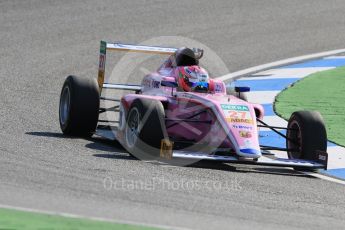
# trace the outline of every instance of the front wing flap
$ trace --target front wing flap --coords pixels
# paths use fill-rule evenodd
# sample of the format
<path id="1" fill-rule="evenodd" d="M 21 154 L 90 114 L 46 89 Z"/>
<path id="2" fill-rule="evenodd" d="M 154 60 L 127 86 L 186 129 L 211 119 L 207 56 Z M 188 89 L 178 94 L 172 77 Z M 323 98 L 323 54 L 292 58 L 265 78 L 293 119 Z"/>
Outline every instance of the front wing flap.
<path id="1" fill-rule="evenodd" d="M 203 153 L 194 153 L 182 151 L 173 151 L 173 157 L 176 158 L 194 159 L 198 160 L 202 160 L 219 161 L 232 163 L 243 164 L 248 164 L 268 166 L 292 167 L 296 167 L 312 169 L 327 169 L 327 162 L 319 162 L 307 160 L 295 159 L 290 159 L 271 157 L 262 156 L 254 160 L 253 159 L 236 157 L 234 156 L 207 155 Z"/>

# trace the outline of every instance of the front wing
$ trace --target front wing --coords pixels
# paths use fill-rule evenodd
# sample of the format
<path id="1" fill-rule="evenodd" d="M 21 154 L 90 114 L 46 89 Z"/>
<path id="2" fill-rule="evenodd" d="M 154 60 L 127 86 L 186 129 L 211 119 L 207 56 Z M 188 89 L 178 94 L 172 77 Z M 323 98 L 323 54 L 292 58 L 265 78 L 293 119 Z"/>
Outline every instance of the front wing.
<path id="1" fill-rule="evenodd" d="M 272 156 L 266 156 L 264 155 L 254 160 L 246 158 L 242 158 L 234 156 L 212 155 L 208 155 L 204 153 L 200 152 L 193 152 L 185 151 L 173 150 L 172 155 L 173 158 L 202 160 L 217 161 L 231 163 L 270 166 L 287 167 L 311 169 L 327 169 L 328 154 L 324 152 L 320 152 L 318 156 L 318 161 L 314 161 L 297 159 L 291 159 L 279 158 Z M 116 140 L 115 135 L 116 130 L 105 129 L 100 126 L 97 129 L 96 135 L 112 140 Z"/>
<path id="2" fill-rule="evenodd" d="M 231 163 L 244 164 L 248 164 L 268 166 L 294 167 L 302 168 L 315 169 L 326 169 L 327 165 L 327 157 L 321 162 L 297 159 L 289 159 L 273 157 L 262 156 L 255 160 L 246 158 L 242 158 L 233 156 L 207 155 L 200 153 L 194 153 L 182 151 L 173 151 L 173 158 L 180 158 L 200 160 L 218 161 Z"/>

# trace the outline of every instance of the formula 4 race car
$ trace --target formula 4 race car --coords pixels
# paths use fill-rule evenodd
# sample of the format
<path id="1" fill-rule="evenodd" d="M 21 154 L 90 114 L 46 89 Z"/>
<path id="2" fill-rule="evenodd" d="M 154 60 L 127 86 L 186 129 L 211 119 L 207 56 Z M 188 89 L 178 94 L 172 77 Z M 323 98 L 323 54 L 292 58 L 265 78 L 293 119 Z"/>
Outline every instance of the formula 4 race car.
<path id="1" fill-rule="evenodd" d="M 290 167 L 301 169 L 326 169 L 328 157 L 327 152 L 327 136 L 322 117 L 318 112 L 308 111 L 302 111 L 294 112 L 289 119 L 287 127 L 273 127 L 263 122 L 264 110 L 260 104 L 254 104 L 246 101 L 242 94 L 249 91 L 249 87 L 237 87 L 229 94 L 225 83 L 209 77 L 207 71 L 198 64 L 199 60 L 203 55 L 203 49 L 176 48 L 108 43 L 101 40 L 98 80 L 73 76 L 68 76 L 64 83 L 60 98 L 59 118 L 62 131 L 65 135 L 86 136 L 98 135 L 112 140 L 116 140 L 132 155 L 137 158 L 147 160 L 155 160 L 177 164 L 187 164 L 202 160 L 229 162 L 240 164 L 251 164 Z M 141 85 L 127 84 L 121 84 L 105 82 L 105 67 L 107 51 L 141 52 L 168 55 L 166 61 L 159 67 L 157 71 L 144 76 Z M 280 148 L 272 146 L 259 146 L 259 129 L 270 129 L 286 139 L 286 148 Z M 134 92 L 117 98 L 103 96 L 102 91 L 109 90 L 126 90 Z M 107 113 L 118 113 L 118 121 L 102 120 L 98 117 Z M 286 151 L 289 158 L 285 159 L 274 156 L 274 151 Z M 109 109 L 101 106 L 105 100 L 113 105 Z M 282 133 L 281 129 L 286 130 L 286 134 Z"/>

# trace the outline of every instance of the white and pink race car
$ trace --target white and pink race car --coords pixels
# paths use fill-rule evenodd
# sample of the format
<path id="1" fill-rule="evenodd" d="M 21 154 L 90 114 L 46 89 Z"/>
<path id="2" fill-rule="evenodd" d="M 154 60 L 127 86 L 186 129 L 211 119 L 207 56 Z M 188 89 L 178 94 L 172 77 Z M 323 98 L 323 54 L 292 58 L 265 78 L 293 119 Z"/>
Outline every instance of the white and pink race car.
<path id="1" fill-rule="evenodd" d="M 232 93 L 227 94 L 227 88 L 224 82 L 210 78 L 206 70 L 199 66 L 199 60 L 203 55 L 203 50 L 199 49 L 179 48 L 172 48 L 101 42 L 98 80 L 71 76 L 66 79 L 61 92 L 59 114 L 60 125 L 63 133 L 67 135 L 87 136 L 98 135 L 112 140 L 116 140 L 134 157 L 147 160 L 155 160 L 177 164 L 189 164 L 201 160 L 290 167 L 301 169 L 326 169 L 328 157 L 327 152 L 327 136 L 323 120 L 319 112 L 307 111 L 294 112 L 289 119 L 287 127 L 274 127 L 263 122 L 264 110 L 260 104 L 251 103 L 245 100 L 244 93 L 249 91 L 249 87 L 235 87 Z M 104 82 L 106 57 L 107 52 L 114 51 L 143 52 L 169 55 L 166 61 L 159 67 L 157 71 L 144 76 L 141 85 Z M 270 129 L 286 139 L 286 148 L 280 148 L 272 146 L 261 146 L 259 140 L 259 129 Z M 119 98 L 112 98 L 101 95 L 104 89 L 133 91 Z M 109 112 L 118 113 L 118 121 L 101 120 L 98 116 Z M 274 155 L 274 151 L 287 151 L 288 159 L 279 158 Z M 111 108 L 102 108 L 100 101 L 106 101 L 112 103 Z M 286 135 L 277 130 L 282 129 L 286 131 Z"/>

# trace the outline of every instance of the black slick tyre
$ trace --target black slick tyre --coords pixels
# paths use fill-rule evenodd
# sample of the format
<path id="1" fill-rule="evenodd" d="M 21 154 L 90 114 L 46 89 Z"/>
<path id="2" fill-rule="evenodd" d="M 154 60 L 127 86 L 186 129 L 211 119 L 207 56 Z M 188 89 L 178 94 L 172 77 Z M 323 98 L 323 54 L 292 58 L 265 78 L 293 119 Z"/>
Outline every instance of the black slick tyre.
<path id="1" fill-rule="evenodd" d="M 286 144 L 288 151 L 288 155 L 289 159 L 317 160 L 317 156 L 316 151 L 318 150 L 323 151 L 327 151 L 327 137 L 325 125 L 323 120 L 319 112 L 311 111 L 297 111 L 292 114 L 288 122 L 287 139 Z"/>
<path id="2" fill-rule="evenodd" d="M 159 157 L 161 142 L 164 138 L 166 133 L 165 120 L 165 115 L 164 108 L 161 102 L 155 100 L 149 99 L 142 98 L 134 100 L 127 114 L 125 132 L 125 139 L 127 150 L 135 157 L 139 159 L 156 159 Z"/>
<path id="3" fill-rule="evenodd" d="M 99 98 L 99 90 L 97 82 L 95 79 L 91 79 L 79 77 L 71 75 L 67 77 L 63 85 L 60 96 L 59 117 L 60 127 L 64 135 L 83 136 L 87 137 L 92 135 L 95 131 L 97 124 L 98 120 L 100 99 Z"/>

